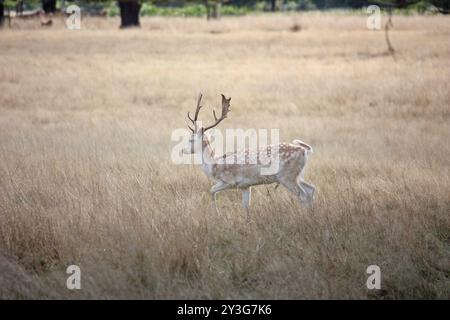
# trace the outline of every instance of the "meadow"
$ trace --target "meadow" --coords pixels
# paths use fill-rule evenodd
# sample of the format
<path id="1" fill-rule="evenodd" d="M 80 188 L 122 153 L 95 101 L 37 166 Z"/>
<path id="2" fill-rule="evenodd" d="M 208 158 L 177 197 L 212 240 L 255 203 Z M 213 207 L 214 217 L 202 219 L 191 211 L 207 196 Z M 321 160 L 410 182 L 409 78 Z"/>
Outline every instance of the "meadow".
<path id="1" fill-rule="evenodd" d="M 448 16 L 394 16 L 391 40 L 396 52 L 394 57 L 387 54 L 383 31 L 368 31 L 365 16 L 338 14 L 294 14 L 229 17 L 210 22 L 196 18 L 143 18 L 141 29 L 118 30 L 119 19 L 83 18 L 81 30 L 67 30 L 60 19 L 50 28 L 41 28 L 36 20 L 13 22 L 12 28 L 0 30 L 0 298 L 64 299 L 167 298 L 356 299 L 448 299 L 450 295 L 450 27 Z M 317 187 L 315 208 L 307 209 L 282 187 L 264 186 L 253 188 L 250 222 L 246 220 L 239 191 L 227 191 L 218 195 L 219 215 L 212 210 L 209 190 L 212 184 L 195 165 L 175 165 L 171 160 L 171 133 L 178 128 L 186 128 L 185 112 L 194 110 L 198 93 L 203 92 L 205 107 L 200 116 L 207 122 L 212 121 L 211 109 L 220 107 L 220 92 L 232 97 L 232 112 L 219 128 L 279 129 L 282 142 L 300 138 L 314 147 L 304 178 Z M 66 267 L 75 264 L 81 267 L 81 290 L 66 289 Z M 367 290 L 367 266 L 378 265 L 381 270 L 381 290 Z"/>

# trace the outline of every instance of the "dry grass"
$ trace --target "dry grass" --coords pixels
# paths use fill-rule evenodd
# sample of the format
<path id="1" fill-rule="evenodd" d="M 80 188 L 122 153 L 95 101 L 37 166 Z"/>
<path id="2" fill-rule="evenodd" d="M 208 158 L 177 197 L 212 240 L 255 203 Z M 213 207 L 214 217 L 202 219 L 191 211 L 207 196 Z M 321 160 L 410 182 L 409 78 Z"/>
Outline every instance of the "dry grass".
<path id="1" fill-rule="evenodd" d="M 394 17 L 393 44 L 398 53 L 395 61 L 384 53 L 386 49 L 382 32 L 367 31 L 364 16 L 297 15 L 227 18 L 211 23 L 195 19 L 144 19 L 142 30 L 117 31 L 118 20 L 86 20 L 82 31 L 68 31 L 58 24 L 51 29 L 36 29 L 31 21 L 0 32 L 0 298 L 448 298 L 450 294 L 450 121 L 450 71 L 449 18 L 440 17 Z M 315 210 L 307 211 L 283 188 L 255 187 L 249 224 L 240 207 L 240 193 L 232 191 L 219 195 L 220 217 L 211 210 L 208 191 L 211 184 L 198 168 L 171 164 L 170 157 L 172 129 L 185 126 L 184 113 L 195 107 L 196 94 L 202 89 L 208 105 L 217 104 L 221 92 L 233 97 L 233 112 L 221 128 L 280 128 L 282 140 L 302 139 L 315 147 L 305 177 L 318 188 Z M 382 268 L 382 291 L 375 293 L 367 291 L 365 268 L 374 263 Z M 82 269 L 82 290 L 70 291 L 65 288 L 66 266 L 77 263 Z M 299 32 L 288 31 L 295 24 L 302 26 Z"/>

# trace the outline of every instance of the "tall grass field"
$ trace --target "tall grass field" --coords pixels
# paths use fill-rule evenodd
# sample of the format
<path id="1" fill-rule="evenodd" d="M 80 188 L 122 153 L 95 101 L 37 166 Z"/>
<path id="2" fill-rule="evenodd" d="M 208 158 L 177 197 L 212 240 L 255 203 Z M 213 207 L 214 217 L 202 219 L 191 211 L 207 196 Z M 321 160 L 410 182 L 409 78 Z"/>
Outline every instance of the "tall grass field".
<path id="1" fill-rule="evenodd" d="M 367 30 L 365 15 L 301 14 L 227 17 L 211 22 L 198 18 L 142 17 L 140 29 L 118 30 L 119 18 L 82 18 L 81 30 L 67 30 L 62 19 L 55 19 L 52 28 L 41 28 L 37 21 L 20 21 L 0 31 L 0 299 L 115 299 L 120 298 L 161 299 L 449 299 L 450 293 L 450 26 L 448 16 L 394 16 L 390 38 L 396 55 L 388 55 L 383 31 Z M 305 171 L 305 180 L 317 186 L 315 204 L 310 210 L 284 188 L 271 185 L 254 187 L 248 222 L 239 191 L 226 191 L 218 194 L 219 215 L 211 208 L 211 183 L 198 166 L 176 164 L 171 160 L 173 130 L 186 127 L 186 112 L 195 110 L 198 92 L 204 93 L 203 122 L 212 122 L 212 108 L 220 108 L 220 93 L 232 98 L 232 110 L 219 129 L 279 129 L 281 141 L 301 139 L 315 148 Z M 68 290 L 66 268 L 76 264 L 81 270 L 81 290 Z M 366 285 L 369 265 L 378 265 L 381 271 L 381 290 L 369 290 Z"/>

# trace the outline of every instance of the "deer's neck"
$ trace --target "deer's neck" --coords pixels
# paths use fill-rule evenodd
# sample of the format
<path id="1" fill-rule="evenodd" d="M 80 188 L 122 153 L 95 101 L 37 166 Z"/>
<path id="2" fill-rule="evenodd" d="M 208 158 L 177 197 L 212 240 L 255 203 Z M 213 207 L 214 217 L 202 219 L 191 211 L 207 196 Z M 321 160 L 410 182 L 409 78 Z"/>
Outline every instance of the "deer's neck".
<path id="1" fill-rule="evenodd" d="M 203 148 L 202 157 L 202 168 L 206 175 L 211 176 L 213 175 L 213 171 L 215 163 L 214 155 L 214 151 L 210 144 L 210 142 L 206 136 L 203 139 L 203 143 L 202 150 Z"/>

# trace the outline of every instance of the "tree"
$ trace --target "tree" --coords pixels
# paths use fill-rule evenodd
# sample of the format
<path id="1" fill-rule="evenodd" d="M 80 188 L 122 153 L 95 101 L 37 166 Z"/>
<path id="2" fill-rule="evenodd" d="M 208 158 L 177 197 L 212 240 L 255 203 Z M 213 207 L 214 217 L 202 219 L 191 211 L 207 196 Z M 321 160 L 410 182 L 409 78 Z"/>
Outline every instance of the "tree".
<path id="1" fill-rule="evenodd" d="M 450 14 L 450 0 L 432 0 L 430 1 L 433 6 L 436 7 L 439 12 L 443 14 Z"/>
<path id="2" fill-rule="evenodd" d="M 140 25 L 139 18 L 139 14 L 141 7 L 141 1 L 139 0 L 119 0 L 118 5 L 120 9 L 121 23 L 120 28 L 135 27 L 139 27 Z"/>
<path id="3" fill-rule="evenodd" d="M 42 7 L 43 11 L 47 14 L 51 13 L 55 13 L 56 11 L 56 0 L 42 0 Z"/>
<path id="4" fill-rule="evenodd" d="M 276 0 L 270 0 L 271 4 L 271 11 L 274 12 L 276 11 Z"/>
<path id="5" fill-rule="evenodd" d="M 14 4 L 12 0 L 0 0 L 0 26 L 1 28 L 4 24 L 6 17 L 8 20 L 8 24 L 10 28 L 11 26 L 11 14 L 10 10 L 12 5 Z M 5 15 L 5 10 L 7 11 L 7 15 Z"/>
<path id="6" fill-rule="evenodd" d="M 222 3 L 225 1 L 221 0 L 204 0 L 203 2 L 205 6 L 206 10 L 206 14 L 207 20 L 212 19 L 219 19 L 221 15 L 221 11 Z"/>
<path id="7" fill-rule="evenodd" d="M 15 7 L 16 11 L 16 16 L 20 16 L 23 15 L 24 1 L 25 0 L 17 0 Z"/>
<path id="8" fill-rule="evenodd" d="M 2 27 L 4 23 L 4 17 L 5 19 L 4 12 L 4 0 L 0 0 L 0 27 Z"/>

